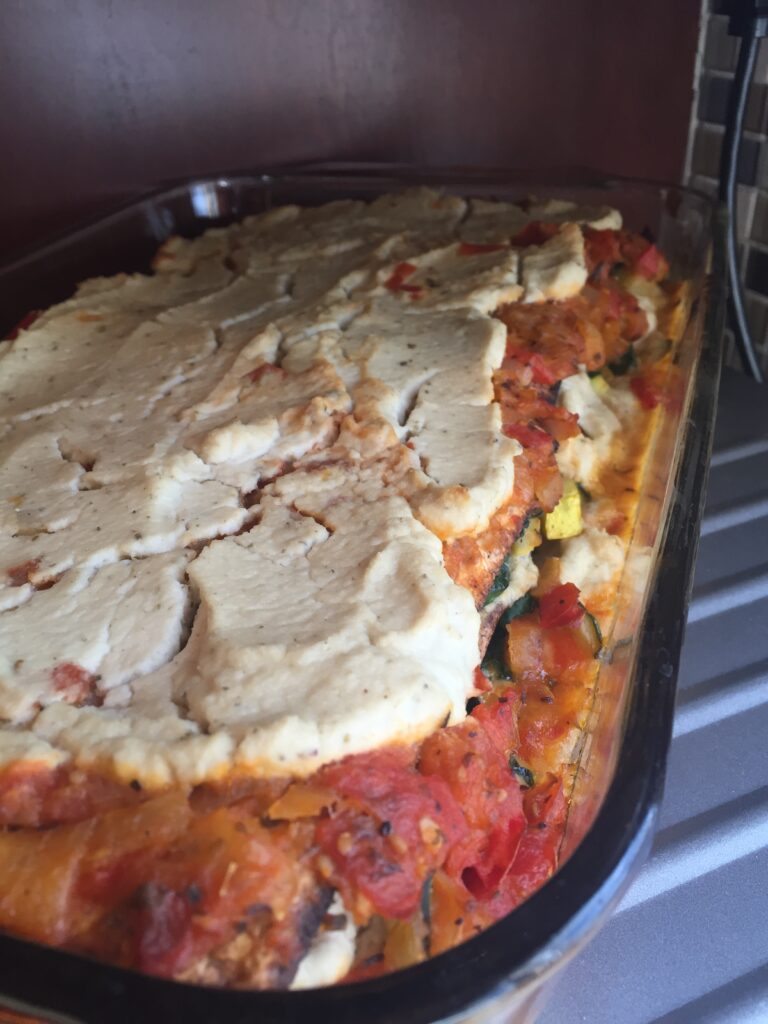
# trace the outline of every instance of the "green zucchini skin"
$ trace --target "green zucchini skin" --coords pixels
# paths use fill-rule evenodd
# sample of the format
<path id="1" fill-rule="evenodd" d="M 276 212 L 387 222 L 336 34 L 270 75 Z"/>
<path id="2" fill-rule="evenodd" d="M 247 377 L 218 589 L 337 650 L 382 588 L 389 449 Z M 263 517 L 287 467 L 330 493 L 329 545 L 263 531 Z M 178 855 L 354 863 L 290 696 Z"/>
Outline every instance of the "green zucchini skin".
<path id="1" fill-rule="evenodd" d="M 483 607 L 487 607 L 501 595 L 508 586 L 510 581 L 510 568 L 509 561 L 510 555 L 508 554 L 503 561 L 493 581 L 485 598 Z"/>

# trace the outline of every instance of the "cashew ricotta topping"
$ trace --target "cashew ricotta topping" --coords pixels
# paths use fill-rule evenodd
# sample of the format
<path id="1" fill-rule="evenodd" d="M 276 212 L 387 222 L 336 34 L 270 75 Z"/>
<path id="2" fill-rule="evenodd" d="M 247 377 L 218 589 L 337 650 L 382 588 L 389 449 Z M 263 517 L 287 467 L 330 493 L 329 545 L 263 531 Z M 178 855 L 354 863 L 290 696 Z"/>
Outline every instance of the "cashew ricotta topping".
<path id="1" fill-rule="evenodd" d="M 492 314 L 503 302 L 556 300 L 578 292 L 586 277 L 581 223 L 603 224 L 611 212 L 547 208 L 528 214 L 518 207 L 460 200 L 423 189 L 366 203 L 345 201 L 317 208 L 281 207 L 194 240 L 170 239 L 158 253 L 154 274 L 95 279 L 46 313 L 0 351 L 0 762 L 76 763 L 151 787 L 216 778 L 230 771 L 306 775 L 328 761 L 397 741 L 414 741 L 463 716 L 473 684 L 480 616 L 468 591 L 453 581 L 443 565 L 442 542 L 483 531 L 512 494 L 519 443 L 503 434 L 491 378 L 504 357 L 506 330 Z M 589 382 L 576 377 L 563 385 L 567 407 L 579 405 L 601 431 L 613 428 L 614 412 L 585 395 Z M 549 242 L 518 251 L 508 241 L 532 216 L 566 222 Z M 584 554 L 573 541 L 567 563 L 572 579 L 583 575 Z"/>

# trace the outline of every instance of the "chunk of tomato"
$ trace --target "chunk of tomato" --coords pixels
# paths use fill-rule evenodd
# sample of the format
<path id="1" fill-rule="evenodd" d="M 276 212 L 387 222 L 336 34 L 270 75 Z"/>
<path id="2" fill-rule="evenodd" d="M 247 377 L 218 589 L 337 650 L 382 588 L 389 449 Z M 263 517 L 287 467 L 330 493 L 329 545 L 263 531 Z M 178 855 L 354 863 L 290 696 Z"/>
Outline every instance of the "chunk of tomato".
<path id="1" fill-rule="evenodd" d="M 503 697 L 474 709 L 469 719 L 457 727 L 434 734 L 423 744 L 420 758 L 421 770 L 446 780 L 457 803 L 463 808 L 470 830 L 463 840 L 453 846 L 446 861 L 446 871 L 454 878 L 459 878 L 475 897 L 483 897 L 495 887 L 508 869 L 514 855 L 524 823 L 521 789 L 510 768 L 508 757 L 510 746 L 518 742 L 513 699 Z"/>
<path id="2" fill-rule="evenodd" d="M 621 255 L 617 231 L 610 229 L 601 230 L 586 227 L 583 232 L 585 244 L 585 251 L 587 266 L 590 273 L 599 267 L 609 272 L 613 265 L 621 260 Z"/>
<path id="3" fill-rule="evenodd" d="M 538 449 L 547 449 L 551 450 L 553 441 L 552 436 L 542 429 L 533 425 L 518 423 L 511 423 L 503 425 L 503 433 L 507 436 L 516 440 L 525 448 Z"/>
<path id="4" fill-rule="evenodd" d="M 447 781 L 424 770 L 423 758 L 420 773 L 414 765 L 414 751 L 409 748 L 386 748 L 366 755 L 355 755 L 321 770 L 318 782 L 333 789 L 345 800 L 330 816 L 317 822 L 316 837 L 320 848 L 333 865 L 340 888 L 354 907 L 356 890 L 363 894 L 376 910 L 388 917 L 407 918 L 417 910 L 424 878 L 443 862 L 449 850 L 467 836 L 466 821 Z M 437 735 L 451 734 L 452 730 L 442 730 Z"/>
<path id="5" fill-rule="evenodd" d="M 193 819 L 185 834 L 159 857 L 139 870 L 140 884 L 119 911 L 134 942 L 130 962 L 151 973 L 170 977 L 234 936 L 237 922 L 247 916 L 250 908 L 261 905 L 269 907 L 273 921 L 279 921 L 289 913 L 297 897 L 306 870 L 303 865 L 314 832 L 311 827 L 299 824 L 281 825 L 267 829 L 242 806 L 235 805 Z"/>
<path id="6" fill-rule="evenodd" d="M 516 247 L 521 248 L 532 246 L 540 246 L 559 233 L 560 227 L 557 223 L 534 220 L 529 223 L 511 239 L 511 244 Z"/>
<path id="7" fill-rule="evenodd" d="M 561 626 L 574 626 L 580 623 L 584 614 L 584 609 L 580 602 L 580 590 L 572 583 L 565 583 L 557 586 L 540 597 L 539 601 L 540 619 L 542 627 L 546 629 Z"/>
<path id="8" fill-rule="evenodd" d="M 407 279 L 416 271 L 417 267 L 409 262 L 401 262 L 395 266 L 394 270 L 385 282 L 385 287 L 391 291 L 396 292 L 403 292 L 410 293 L 415 296 L 421 294 L 422 290 L 420 286 L 407 283 Z"/>
<path id="9" fill-rule="evenodd" d="M 518 844 L 515 856 L 509 870 L 500 882 L 491 904 L 494 919 L 500 917 L 512 910 L 541 886 L 553 873 L 557 865 L 557 858 L 564 827 L 567 807 L 560 780 L 551 774 L 525 794 L 526 826 Z"/>
<path id="10" fill-rule="evenodd" d="M 517 715 L 519 700 L 517 693 L 511 688 L 507 688 L 495 698 L 476 706 L 471 713 L 471 718 L 480 724 L 485 732 L 502 756 L 506 759 L 510 751 L 517 748 L 518 742 Z"/>
<path id="11" fill-rule="evenodd" d="M 54 689 L 61 697 L 63 701 L 77 706 L 92 705 L 100 702 L 100 698 L 97 688 L 97 677 L 81 666 L 70 662 L 63 662 L 55 666 L 51 671 L 51 676 Z"/>
<path id="12" fill-rule="evenodd" d="M 581 674 L 585 663 L 594 660 L 594 653 L 586 637 L 578 627 L 560 626 L 544 630 L 542 639 L 543 651 L 543 660 L 546 674 L 562 683 L 576 681 Z"/>
<path id="13" fill-rule="evenodd" d="M 649 411 L 654 409 L 661 404 L 663 396 L 663 392 L 653 380 L 646 376 L 642 375 L 636 375 L 631 378 L 630 383 L 630 387 L 633 393 L 640 403 L 643 408 Z"/>

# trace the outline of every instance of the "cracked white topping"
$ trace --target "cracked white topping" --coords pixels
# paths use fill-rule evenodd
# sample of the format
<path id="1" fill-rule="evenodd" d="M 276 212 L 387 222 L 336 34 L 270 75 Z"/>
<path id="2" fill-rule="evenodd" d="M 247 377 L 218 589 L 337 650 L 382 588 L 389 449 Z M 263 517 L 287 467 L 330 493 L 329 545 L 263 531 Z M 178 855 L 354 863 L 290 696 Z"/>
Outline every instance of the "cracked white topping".
<path id="1" fill-rule="evenodd" d="M 560 385 L 559 402 L 570 412 L 578 415 L 580 428 L 590 439 L 611 438 L 620 428 L 620 422 L 612 410 L 597 394 L 586 372 L 582 371 L 564 379 Z"/>
<path id="2" fill-rule="evenodd" d="M 77 491 L 79 482 L 84 472 L 82 465 L 63 459 L 57 431 L 35 428 L 26 424 L 11 433 L 4 443 L 0 442 L 0 534 L 5 537 L 21 533 L 32 533 L 59 528 L 64 524 L 55 510 L 56 499 L 65 497 Z"/>
<path id="3" fill-rule="evenodd" d="M 500 408 L 493 402 L 492 373 L 502 362 L 507 335 L 500 321 L 464 309 L 415 312 L 391 299 L 378 299 L 344 332 L 333 336 L 340 358 L 355 364 L 359 375 L 354 393 L 357 408 L 387 421 L 398 436 L 408 439 L 419 456 L 428 487 L 415 499 L 414 508 L 421 521 L 443 539 L 484 529 L 495 510 L 510 496 L 514 482 L 514 457 L 520 449 L 516 442 L 501 435 Z M 469 307 L 474 290 L 470 279 L 466 302 Z"/>
<path id="4" fill-rule="evenodd" d="M 112 358 L 125 337 L 142 319 L 141 314 L 119 313 L 109 316 L 72 311 L 40 325 L 35 323 L 30 330 L 22 332 L 0 357 L 0 416 L 24 418 L 55 410 L 70 403 L 78 386 Z"/>
<path id="5" fill-rule="evenodd" d="M 621 213 L 616 209 L 605 206 L 581 206 L 570 200 L 551 199 L 544 202 L 530 205 L 527 210 L 528 216 L 532 219 L 558 223 L 575 223 L 598 230 L 612 229 L 617 230 L 621 229 L 623 221 Z"/>
<path id="6" fill-rule="evenodd" d="M 3 641 L 0 653 L 0 717 L 24 721 L 43 706 L 57 700 L 99 699 L 104 693 L 162 665 L 178 651 L 188 595 L 181 581 L 187 559 L 184 552 L 150 559 L 117 562 L 93 573 L 83 569 L 69 571 L 56 587 L 38 593 L 33 600 L 3 616 Z M 138 623 L 142 623 L 140 643 L 135 633 Z"/>
<path id="7" fill-rule="evenodd" d="M 413 444 L 422 459 L 424 471 L 432 483 L 414 499 L 414 506 L 420 519 L 442 538 L 450 538 L 484 529 L 495 511 L 511 496 L 514 482 L 514 458 L 521 450 L 519 443 L 502 435 L 500 409 L 496 403 L 483 406 L 459 405 L 452 407 L 431 398 L 440 395 L 439 383 L 425 397 L 420 397 L 409 421 L 414 429 Z"/>
<path id="8" fill-rule="evenodd" d="M 466 243 L 483 245 L 494 244 L 509 244 L 511 238 L 520 232 L 531 218 L 521 207 L 514 204 L 477 199 L 472 199 L 470 203 L 469 214 L 459 228 L 459 235 Z"/>
<path id="9" fill-rule="evenodd" d="M 578 294 L 586 284 L 587 276 L 583 234 L 577 224 L 570 223 L 564 225 L 557 234 L 540 246 L 531 246 L 523 251 L 522 282 L 524 291 L 523 302 L 542 302 L 548 300 L 565 300 Z"/>
<path id="10" fill-rule="evenodd" d="M 331 365 L 323 361 L 318 361 L 305 371 L 288 375 L 282 368 L 266 364 L 256 371 L 255 380 L 248 373 L 239 378 L 236 396 L 228 407 L 222 402 L 217 413 L 194 419 L 184 435 L 183 444 L 198 454 L 221 479 L 251 491 L 261 476 L 276 473 L 282 464 L 297 459 L 319 445 L 325 446 L 334 440 L 337 432 L 337 417 L 351 410 L 352 402 L 342 381 Z"/>
<path id="11" fill-rule="evenodd" d="M 446 721 L 463 718 L 471 674 L 476 662 L 479 618 L 469 593 L 452 582 L 443 569 L 440 542 L 414 518 L 405 499 L 383 495 L 370 505 L 343 499 L 326 506 L 325 497 L 306 494 L 299 514 L 268 497 L 260 524 L 243 535 L 209 546 L 190 567 L 191 577 L 200 594 L 201 605 L 191 639 L 197 653 L 196 666 L 186 686 L 185 699 L 193 716 L 213 730 L 224 729 L 241 741 L 237 762 L 259 772 L 303 774 L 334 758 L 389 742 L 416 740 Z M 310 517 L 322 512 L 323 524 Z"/>
<path id="12" fill-rule="evenodd" d="M 123 313 L 143 321 L 154 313 L 190 302 L 197 298 L 225 287 L 232 279 L 232 272 L 218 259 L 199 261 L 189 273 L 157 276 L 119 274 L 112 277 L 95 278 L 81 284 L 73 298 L 49 309 L 32 325 L 32 332 L 58 318 L 63 312 L 78 311 L 86 321 L 99 316 L 107 321 L 117 314 Z"/>
<path id="13" fill-rule="evenodd" d="M 414 268 L 404 280 L 406 300 L 415 295 L 416 301 L 408 306 L 411 311 L 422 312 L 434 309 L 473 309 L 481 313 L 491 313 L 502 304 L 517 300 L 523 292 L 518 280 L 518 253 L 514 250 L 505 248 L 483 253 L 464 253 L 460 244 L 456 243 L 405 261 Z M 397 268 L 389 266 L 380 271 L 379 278 L 385 290 L 387 280 Z"/>
<path id="14" fill-rule="evenodd" d="M 136 558 L 168 551 L 238 530 L 247 519 L 248 513 L 243 507 L 237 489 L 214 481 L 181 481 L 168 476 L 146 475 L 91 490 L 81 491 L 60 500 L 51 513 L 60 517 L 61 527 L 55 531 L 17 535 L 0 541 L 0 556 L 6 566 L 12 567 L 28 562 L 33 563 L 27 577 L 34 584 L 47 583 L 70 568 L 95 568 L 125 558 Z"/>
<path id="15" fill-rule="evenodd" d="M 563 542 L 560 566 L 561 581 L 574 583 L 588 598 L 591 592 L 612 581 L 620 571 L 624 563 L 624 544 L 619 537 L 612 535 L 597 527 L 587 526 L 581 534 Z"/>
<path id="16" fill-rule="evenodd" d="M 343 201 L 316 208 L 281 207 L 191 241 L 171 238 L 156 256 L 154 276 L 123 275 L 89 281 L 0 350 L 0 721 L 0 764 L 22 759 L 93 767 L 150 785 L 199 781 L 233 771 L 305 775 L 324 762 L 391 742 L 415 740 L 462 715 L 473 685 L 480 620 L 469 593 L 450 579 L 442 563 L 442 540 L 481 530 L 512 492 L 517 443 L 503 436 L 490 378 L 504 357 L 505 329 L 491 314 L 502 303 L 564 297 L 583 284 L 583 237 L 574 222 L 540 248 L 515 251 L 507 243 L 534 214 L 513 206 L 466 201 L 421 189 L 371 202 Z M 502 248 L 478 249 L 458 241 L 503 243 Z M 568 218 L 559 208 L 540 214 L 547 219 Z"/>
<path id="17" fill-rule="evenodd" d="M 542 203 L 530 204 L 524 209 L 514 204 L 475 199 L 470 201 L 470 212 L 459 228 L 460 237 L 466 241 L 475 244 L 507 243 L 531 221 L 541 221 L 557 223 L 572 223 L 597 229 L 621 229 L 622 217 L 618 210 L 603 206 L 594 207 L 580 206 L 572 201 L 551 199 Z"/>
<path id="18" fill-rule="evenodd" d="M 563 475 L 590 489 L 598 479 L 602 470 L 623 443 L 622 428 L 630 428 L 640 406 L 625 382 L 616 381 L 602 399 L 595 390 L 586 372 L 582 371 L 562 380 L 558 400 L 566 409 L 579 416 L 579 424 L 583 433 L 562 442 L 556 454 L 557 465 Z"/>

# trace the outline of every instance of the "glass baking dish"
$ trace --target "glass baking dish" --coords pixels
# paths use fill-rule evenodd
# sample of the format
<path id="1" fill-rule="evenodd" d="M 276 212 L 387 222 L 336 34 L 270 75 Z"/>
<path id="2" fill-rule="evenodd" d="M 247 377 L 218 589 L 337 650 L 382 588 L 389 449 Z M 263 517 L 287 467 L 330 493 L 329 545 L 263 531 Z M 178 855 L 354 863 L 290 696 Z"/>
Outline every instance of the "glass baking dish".
<path id="1" fill-rule="evenodd" d="M 368 198 L 409 185 L 428 184 L 459 195 L 518 200 L 532 195 L 618 206 L 631 229 L 649 228 L 672 263 L 673 273 L 692 281 L 693 309 L 675 358 L 685 379 L 685 398 L 662 412 L 645 472 L 638 516 L 621 585 L 622 607 L 610 637 L 582 747 L 559 870 L 553 878 L 514 912 L 465 944 L 416 966 L 371 981 L 305 992 L 255 992 L 206 988 L 149 977 L 0 934 L 0 1001 L 9 1013 L 0 1020 L 18 1020 L 14 1012 L 54 1021 L 92 1024 L 183 1019 L 188 1024 L 300 1024 L 333 1018 L 335 1024 L 453 1022 L 533 1021 L 551 974 L 573 956 L 610 913 L 650 846 L 661 795 L 672 722 L 676 678 L 704 496 L 720 368 L 724 309 L 721 258 L 722 214 L 705 196 L 682 187 L 581 177 L 581 182 L 536 180 L 518 172 L 404 168 L 378 165 L 316 165 L 184 182 L 145 197 L 25 255 L 0 270 L 0 338 L 28 312 L 64 299 L 85 276 L 146 270 L 157 247 L 171 234 L 191 236 L 285 202 L 314 204 L 341 198 Z"/>

